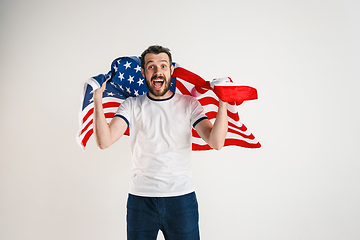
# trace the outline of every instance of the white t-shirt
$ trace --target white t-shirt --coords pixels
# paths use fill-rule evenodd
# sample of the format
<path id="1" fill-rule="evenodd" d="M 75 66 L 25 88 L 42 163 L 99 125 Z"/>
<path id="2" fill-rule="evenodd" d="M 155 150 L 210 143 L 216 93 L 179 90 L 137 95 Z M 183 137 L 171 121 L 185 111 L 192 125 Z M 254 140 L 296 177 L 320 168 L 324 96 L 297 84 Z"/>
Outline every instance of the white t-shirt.
<path id="1" fill-rule="evenodd" d="M 121 104 L 117 111 L 115 116 L 123 118 L 130 127 L 130 144 L 133 162 L 132 179 L 130 189 L 131 194 L 139 196 L 158 197 L 178 196 L 192 192 L 194 188 L 191 182 L 191 175 L 190 164 L 192 147 L 191 143 L 192 129 L 197 123 L 206 118 L 203 107 L 200 104 L 194 97 L 174 93 L 170 98 L 162 100 L 153 99 L 146 94 L 136 97 L 129 97 Z"/>

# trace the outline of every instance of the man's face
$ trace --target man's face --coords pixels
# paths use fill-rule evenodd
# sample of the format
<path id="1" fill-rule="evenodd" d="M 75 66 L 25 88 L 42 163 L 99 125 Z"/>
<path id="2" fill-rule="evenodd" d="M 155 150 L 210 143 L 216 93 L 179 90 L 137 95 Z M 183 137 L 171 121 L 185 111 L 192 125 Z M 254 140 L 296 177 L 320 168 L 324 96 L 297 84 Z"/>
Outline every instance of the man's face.
<path id="1" fill-rule="evenodd" d="M 143 74 L 145 78 L 145 81 L 151 97 L 160 99 L 169 97 L 171 93 L 169 91 L 171 84 L 171 76 L 173 72 L 173 65 L 169 62 L 169 58 L 166 53 L 154 54 L 150 53 L 145 55 L 145 63 L 144 68 L 146 69 L 141 69 Z"/>

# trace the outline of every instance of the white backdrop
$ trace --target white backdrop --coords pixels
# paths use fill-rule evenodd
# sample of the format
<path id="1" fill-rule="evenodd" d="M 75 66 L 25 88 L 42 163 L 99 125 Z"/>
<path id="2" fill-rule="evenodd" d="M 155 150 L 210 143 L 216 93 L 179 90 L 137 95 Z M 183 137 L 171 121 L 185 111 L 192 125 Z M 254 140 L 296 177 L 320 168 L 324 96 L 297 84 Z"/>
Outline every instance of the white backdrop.
<path id="1" fill-rule="evenodd" d="M 75 142 L 78 126 L 78 113 L 80 106 L 81 82 L 94 75 L 107 72 L 113 59 L 127 55 L 138 55 L 151 44 L 164 45 L 172 50 L 174 61 L 209 80 L 216 77 L 230 76 L 235 82 L 257 88 L 260 99 L 239 105 L 240 118 L 262 143 L 262 148 L 256 150 L 228 147 L 218 151 L 193 153 L 193 172 L 200 208 L 201 238 L 208 240 L 228 239 L 269 240 L 309 239 L 316 240 L 360 240 L 360 148 L 359 144 L 360 100 L 360 33 L 360 1 L 342 0 L 311 0 L 293 1 L 279 0 L 165 1 L 155 0 L 151 1 L 19 0 L 0 0 L 0 7 L 0 217 L 0 240 L 65 240 L 126 239 L 125 209 L 131 166 L 129 144 L 126 136 L 108 150 L 99 150 L 92 137 L 85 154 Z"/>

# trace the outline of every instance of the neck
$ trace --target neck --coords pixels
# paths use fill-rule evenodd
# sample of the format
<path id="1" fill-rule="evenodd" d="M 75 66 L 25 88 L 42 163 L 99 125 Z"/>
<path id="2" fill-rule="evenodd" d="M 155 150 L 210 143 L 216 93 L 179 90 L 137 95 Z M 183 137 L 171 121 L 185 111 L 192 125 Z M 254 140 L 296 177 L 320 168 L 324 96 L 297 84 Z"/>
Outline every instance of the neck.
<path id="1" fill-rule="evenodd" d="M 154 99 L 158 99 L 158 100 L 170 98 L 173 94 L 173 92 L 171 92 L 170 90 L 168 91 L 163 95 L 161 96 L 156 96 L 154 95 L 150 92 L 148 92 L 149 96 Z"/>

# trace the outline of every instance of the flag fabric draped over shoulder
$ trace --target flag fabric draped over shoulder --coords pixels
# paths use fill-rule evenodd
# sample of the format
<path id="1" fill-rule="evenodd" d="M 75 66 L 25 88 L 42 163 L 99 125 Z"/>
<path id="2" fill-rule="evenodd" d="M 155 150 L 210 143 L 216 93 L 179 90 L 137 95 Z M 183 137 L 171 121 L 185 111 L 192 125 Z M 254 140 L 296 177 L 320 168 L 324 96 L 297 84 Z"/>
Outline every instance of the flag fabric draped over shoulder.
<path id="1" fill-rule="evenodd" d="M 225 146 L 238 146 L 248 148 L 257 148 L 261 147 L 260 143 L 256 140 L 253 134 L 241 123 L 236 106 L 247 100 L 257 99 L 257 94 L 256 89 L 250 87 L 231 84 L 231 80 L 225 82 L 221 80 L 219 85 L 213 82 L 206 81 L 199 76 L 174 63 L 174 73 L 172 76 L 171 91 L 182 94 L 196 97 L 205 110 L 206 115 L 213 123 L 216 117 L 219 98 L 228 102 L 228 132 L 225 141 Z M 141 73 L 141 63 L 139 57 L 121 57 L 114 60 L 111 65 L 111 70 L 106 74 L 101 74 L 93 77 L 86 81 L 83 86 L 82 103 L 79 115 L 80 125 L 80 129 L 77 138 L 77 142 L 84 150 L 88 141 L 93 134 L 93 114 L 94 110 L 93 97 L 93 91 L 100 87 L 106 81 L 106 89 L 103 94 L 103 105 L 105 117 L 108 124 L 114 116 L 117 109 L 120 105 L 127 97 L 131 96 L 135 97 L 143 94 L 148 91 L 144 78 Z M 202 140 L 194 129 L 192 131 L 192 150 L 210 150 L 212 148 Z M 130 131 L 127 129 L 124 135 L 129 135 Z"/>

